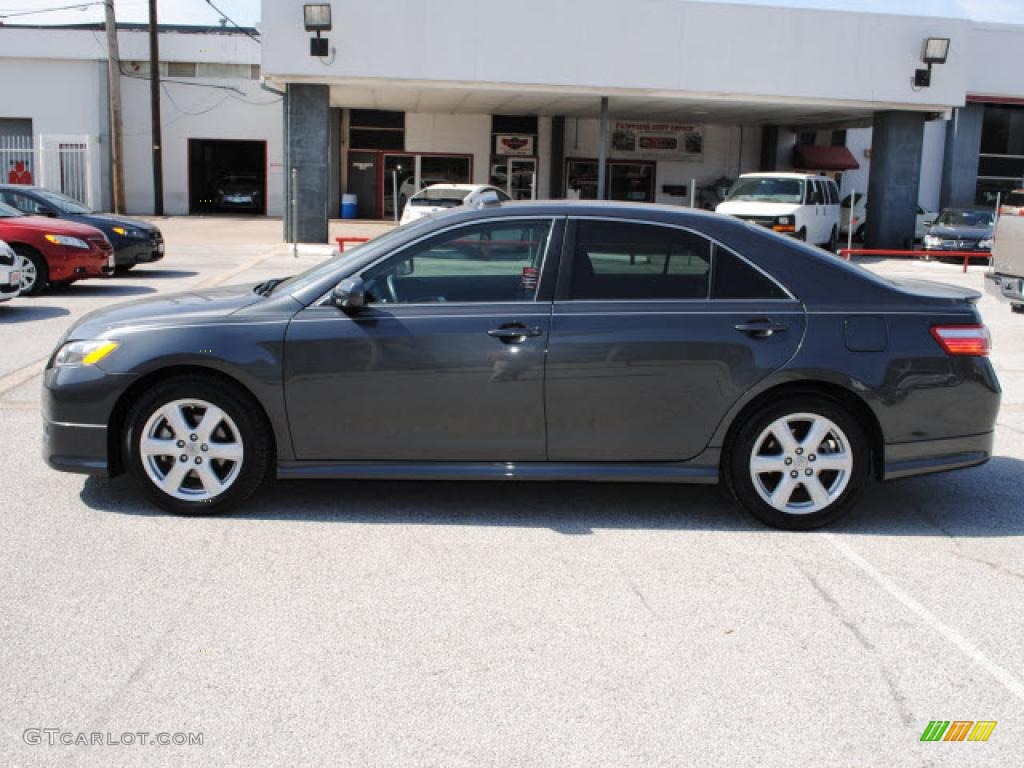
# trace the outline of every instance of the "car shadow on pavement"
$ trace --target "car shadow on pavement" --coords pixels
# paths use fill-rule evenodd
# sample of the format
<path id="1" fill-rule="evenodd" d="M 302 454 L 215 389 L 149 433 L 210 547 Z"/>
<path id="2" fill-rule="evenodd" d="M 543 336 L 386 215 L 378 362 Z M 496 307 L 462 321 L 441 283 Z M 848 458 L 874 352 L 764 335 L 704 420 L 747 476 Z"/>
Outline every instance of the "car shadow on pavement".
<path id="1" fill-rule="evenodd" d="M 598 529 L 647 529 L 740 531 L 771 530 L 731 503 L 719 487 L 640 484 L 489 482 L 339 481 L 269 481 L 243 506 L 218 518 L 371 524 L 457 525 L 544 528 L 568 535 L 587 535 Z M 1024 462 L 999 456 L 981 469 L 871 485 L 852 514 L 825 530 L 852 535 L 999 537 L 1024 535 L 1024 517 L 1015 503 L 1016 483 L 1007 480 L 1024 476 Z M 126 515 L 159 516 L 166 514 L 149 502 L 131 480 L 90 477 L 86 479 L 80 499 L 92 509 Z"/>
<path id="2" fill-rule="evenodd" d="M 50 319 L 68 315 L 71 311 L 62 307 L 19 303 L 15 304 L 0 305 L 0 324 L 28 322 Z"/>
<path id="3" fill-rule="evenodd" d="M 117 274 L 114 276 L 121 279 L 130 278 L 163 279 L 175 279 L 191 277 L 198 275 L 198 271 L 186 270 L 164 269 L 153 269 L 138 268 L 126 273 Z"/>
<path id="4" fill-rule="evenodd" d="M 146 286 L 121 284 L 109 282 L 105 280 L 101 283 L 77 283 L 53 289 L 54 294 L 81 297 L 94 296 L 105 297 L 129 296 L 155 293 L 157 289 Z"/>

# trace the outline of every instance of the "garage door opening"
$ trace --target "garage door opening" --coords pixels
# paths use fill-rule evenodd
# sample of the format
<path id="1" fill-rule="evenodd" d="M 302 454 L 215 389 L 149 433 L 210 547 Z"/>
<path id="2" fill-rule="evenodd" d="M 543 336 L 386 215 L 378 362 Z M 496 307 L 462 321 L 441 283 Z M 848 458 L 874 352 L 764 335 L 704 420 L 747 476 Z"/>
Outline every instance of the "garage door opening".
<path id="1" fill-rule="evenodd" d="M 189 139 L 189 209 L 191 214 L 232 213 L 255 215 L 266 215 L 266 141 Z"/>

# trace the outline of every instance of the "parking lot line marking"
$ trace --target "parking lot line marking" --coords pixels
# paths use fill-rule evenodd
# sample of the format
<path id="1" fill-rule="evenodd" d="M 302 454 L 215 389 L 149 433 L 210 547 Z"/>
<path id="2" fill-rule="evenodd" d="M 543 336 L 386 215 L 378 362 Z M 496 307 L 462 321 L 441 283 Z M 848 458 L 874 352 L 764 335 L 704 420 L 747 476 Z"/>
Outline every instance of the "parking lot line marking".
<path id="1" fill-rule="evenodd" d="M 226 272 L 195 284 L 189 290 L 205 289 L 218 286 L 231 279 L 268 260 L 276 254 L 282 251 L 283 246 L 277 245 Z"/>
<path id="2" fill-rule="evenodd" d="M 44 367 L 48 359 L 48 356 L 39 359 L 22 368 L 15 371 L 0 379 L 0 397 L 17 388 L 38 375 L 42 375 L 44 371 Z"/>
<path id="3" fill-rule="evenodd" d="M 1008 671 L 991 660 L 981 651 L 954 629 L 945 624 L 924 606 L 896 585 L 833 533 L 824 533 L 824 537 L 838 551 L 866 574 L 887 592 L 927 623 L 1006 688 L 1011 693 L 1024 702 L 1024 685 Z"/>

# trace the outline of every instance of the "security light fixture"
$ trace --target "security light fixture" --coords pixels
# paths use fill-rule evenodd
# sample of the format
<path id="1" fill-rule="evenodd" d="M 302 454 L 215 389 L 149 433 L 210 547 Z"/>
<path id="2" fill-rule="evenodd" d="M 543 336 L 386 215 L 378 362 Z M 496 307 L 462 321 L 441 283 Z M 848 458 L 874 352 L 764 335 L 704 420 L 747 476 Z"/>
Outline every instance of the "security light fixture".
<path id="1" fill-rule="evenodd" d="M 915 69 L 914 85 L 919 88 L 930 87 L 932 67 L 935 64 L 943 64 L 947 62 L 950 43 L 950 38 L 928 38 L 924 41 L 922 53 L 922 61 L 927 65 L 927 69 Z"/>
<path id="2" fill-rule="evenodd" d="M 325 57 L 329 55 L 329 41 L 325 38 L 321 38 L 321 32 L 328 32 L 332 30 L 331 6 L 328 2 L 320 4 L 307 4 L 303 5 L 304 15 L 304 22 L 306 31 L 316 33 L 316 37 L 310 38 L 310 56 Z"/>

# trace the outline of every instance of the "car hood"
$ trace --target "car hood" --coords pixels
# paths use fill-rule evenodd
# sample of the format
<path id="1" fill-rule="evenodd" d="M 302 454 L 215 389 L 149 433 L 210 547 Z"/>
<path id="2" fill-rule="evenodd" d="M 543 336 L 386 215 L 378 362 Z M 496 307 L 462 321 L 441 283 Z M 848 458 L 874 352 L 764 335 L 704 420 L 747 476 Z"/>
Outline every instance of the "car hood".
<path id="1" fill-rule="evenodd" d="M 13 226 L 56 234 L 68 235 L 83 238 L 94 237 L 103 234 L 98 228 L 87 224 L 65 219 L 58 219 L 41 216 L 26 216 L 0 219 L 0 228 L 5 224 Z"/>
<path id="2" fill-rule="evenodd" d="M 156 327 L 205 323 L 228 317 L 239 310 L 265 299 L 253 291 L 253 283 L 198 291 L 169 294 L 122 303 L 86 314 L 71 330 L 65 340 L 97 338 L 126 327 Z"/>
<path id="3" fill-rule="evenodd" d="M 733 201 L 720 203 L 716 208 L 716 212 L 737 216 L 777 216 L 794 214 L 801 206 L 790 203 L 761 202 L 753 201 Z"/>
<path id="4" fill-rule="evenodd" d="M 948 239 L 973 239 L 978 240 L 991 238 L 994 230 L 990 227 L 945 226 L 943 225 L 933 225 L 929 230 L 928 234 Z"/>
<path id="5" fill-rule="evenodd" d="M 115 226 L 137 229 L 146 232 L 155 232 L 159 228 L 148 222 L 136 219 L 114 215 L 92 213 L 94 214 L 69 214 L 65 221 L 69 220 L 97 227 L 106 231 L 111 229 Z"/>

